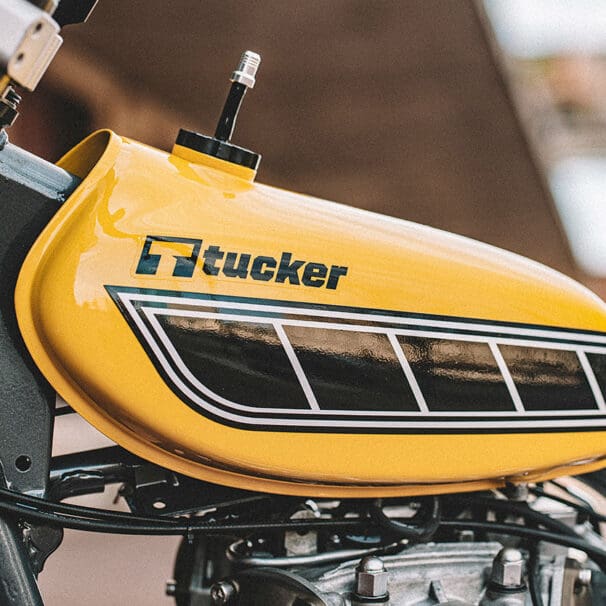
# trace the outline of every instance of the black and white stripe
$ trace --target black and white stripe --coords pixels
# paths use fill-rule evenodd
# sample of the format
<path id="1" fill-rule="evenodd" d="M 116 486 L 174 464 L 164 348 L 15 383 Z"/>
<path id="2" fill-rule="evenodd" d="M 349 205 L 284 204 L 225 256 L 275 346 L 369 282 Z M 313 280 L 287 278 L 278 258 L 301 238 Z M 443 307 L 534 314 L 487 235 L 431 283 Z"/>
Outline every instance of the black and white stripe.
<path id="1" fill-rule="evenodd" d="M 250 429 L 327 432 L 446 433 L 556 431 L 592 430 L 606 428 L 606 334 L 529 325 L 499 323 L 375 310 L 115 287 L 106 287 L 164 380 L 180 399 L 203 414 L 222 423 Z"/>

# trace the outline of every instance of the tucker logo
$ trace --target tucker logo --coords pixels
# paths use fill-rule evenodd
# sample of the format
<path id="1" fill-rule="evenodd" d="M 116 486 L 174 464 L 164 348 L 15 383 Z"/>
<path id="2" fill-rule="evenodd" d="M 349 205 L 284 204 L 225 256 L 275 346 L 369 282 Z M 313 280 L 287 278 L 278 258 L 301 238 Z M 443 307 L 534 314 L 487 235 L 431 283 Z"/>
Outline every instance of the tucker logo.
<path id="1" fill-rule="evenodd" d="M 163 254 L 152 253 L 154 243 L 171 243 L 185 247 L 192 252 L 188 255 L 173 255 L 175 261 L 172 273 L 174 277 L 193 278 L 199 258 L 202 257 L 201 270 L 205 275 L 245 279 L 267 282 L 271 281 L 315 288 L 337 289 L 340 278 L 347 275 L 348 267 L 307 261 L 298 258 L 290 252 L 282 252 L 279 259 L 272 256 L 260 255 L 256 256 L 246 253 L 224 250 L 218 245 L 209 245 L 202 251 L 203 240 L 188 238 L 164 236 L 147 236 L 136 269 L 136 274 L 156 275 Z"/>

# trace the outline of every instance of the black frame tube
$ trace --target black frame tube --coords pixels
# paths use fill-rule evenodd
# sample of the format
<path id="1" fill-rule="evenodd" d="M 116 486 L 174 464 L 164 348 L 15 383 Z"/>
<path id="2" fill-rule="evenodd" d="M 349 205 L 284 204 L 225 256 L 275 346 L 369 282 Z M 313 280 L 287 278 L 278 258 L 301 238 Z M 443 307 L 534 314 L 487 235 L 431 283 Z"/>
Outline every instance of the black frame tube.
<path id="1" fill-rule="evenodd" d="M 7 605 L 15 604 L 21 606 L 43 606 L 43 601 L 37 585 L 36 579 L 31 566 L 26 546 L 23 540 L 22 531 L 16 520 L 9 515 L 2 513 L 0 517 L 0 573 L 2 580 L 0 584 L 0 604 Z"/>
<path id="2" fill-rule="evenodd" d="M 0 276 L 6 295 L 0 303 L 0 356 L 3 365 L 0 380 L 0 399 L 3 405 L 0 414 L 0 426 L 3 432 L 3 439 L 0 445 L 0 464 L 3 474 L 3 485 L 8 485 L 14 493 L 46 494 L 47 488 L 53 426 L 54 392 L 41 375 L 26 349 L 17 326 L 12 294 L 22 262 L 30 247 L 60 206 L 81 182 L 79 178 L 7 142 L 6 132 L 0 130 Z M 0 512 L 0 604 L 30 606 L 42 606 L 43 604 L 19 521 L 23 517 L 17 512 Z M 24 470 L 16 466 L 19 458 L 27 459 L 29 467 Z"/>

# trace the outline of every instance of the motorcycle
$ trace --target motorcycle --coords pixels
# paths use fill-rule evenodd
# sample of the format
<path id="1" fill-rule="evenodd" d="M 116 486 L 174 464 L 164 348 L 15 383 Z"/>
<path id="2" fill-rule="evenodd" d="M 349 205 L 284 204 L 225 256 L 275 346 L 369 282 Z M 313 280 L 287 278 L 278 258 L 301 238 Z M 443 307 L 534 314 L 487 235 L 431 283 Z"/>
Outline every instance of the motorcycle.
<path id="1" fill-rule="evenodd" d="M 230 142 L 245 91 L 254 87 L 260 56 L 247 50 L 231 77 L 231 87 L 214 136 L 181 130 L 170 154 L 105 131 L 94 132 L 54 166 L 9 143 L 6 131 L 19 112 L 16 85 L 32 91 L 60 45 L 60 27 L 84 20 L 95 2 L 3 0 L 0 4 L 0 270 L 6 294 L 0 306 L 1 402 L 0 603 L 30 606 L 43 604 L 35 581 L 47 558 L 60 546 L 64 528 L 93 532 L 183 536 L 167 591 L 179 605 L 393 605 L 573 606 L 606 604 L 605 468 L 606 382 L 606 303 L 562 274 L 513 254 L 452 234 L 255 183 L 260 155 Z M 78 413 L 119 446 L 50 457 L 54 418 Z M 100 492 L 119 483 L 130 514 L 65 503 L 69 497 Z M 57 392 L 68 405 L 56 407 Z"/>

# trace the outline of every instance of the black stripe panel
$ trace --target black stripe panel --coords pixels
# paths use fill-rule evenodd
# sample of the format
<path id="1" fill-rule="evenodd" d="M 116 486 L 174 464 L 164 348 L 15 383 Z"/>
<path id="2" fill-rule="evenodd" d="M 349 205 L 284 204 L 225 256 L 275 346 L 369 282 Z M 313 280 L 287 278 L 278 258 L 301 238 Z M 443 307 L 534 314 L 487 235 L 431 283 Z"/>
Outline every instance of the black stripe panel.
<path id="1" fill-rule="evenodd" d="M 495 359 L 487 343 L 406 336 L 399 336 L 398 339 L 413 371 L 430 411 L 513 411 L 515 407 Z"/>
<path id="2" fill-rule="evenodd" d="M 239 404 L 250 406 L 276 408 L 308 409 L 309 405 L 290 362 L 272 325 L 268 324 L 171 316 L 157 314 L 157 318 L 174 347 L 189 370 L 200 382 L 217 394 Z"/>
<path id="3" fill-rule="evenodd" d="M 600 354 L 586 353 L 588 360 L 601 390 L 602 395 L 606 398 L 606 354 Z"/>
<path id="4" fill-rule="evenodd" d="M 343 330 L 290 326 L 285 326 L 285 330 L 311 386 L 321 409 L 326 410 L 413 411 L 419 411 L 416 401 L 387 335 Z"/>
<path id="5" fill-rule="evenodd" d="M 587 410 L 596 409 L 597 405 L 589 384 L 576 352 L 563 350 L 507 345 L 500 345 L 499 348 L 507 364 L 526 411 L 571 410 Z"/>

